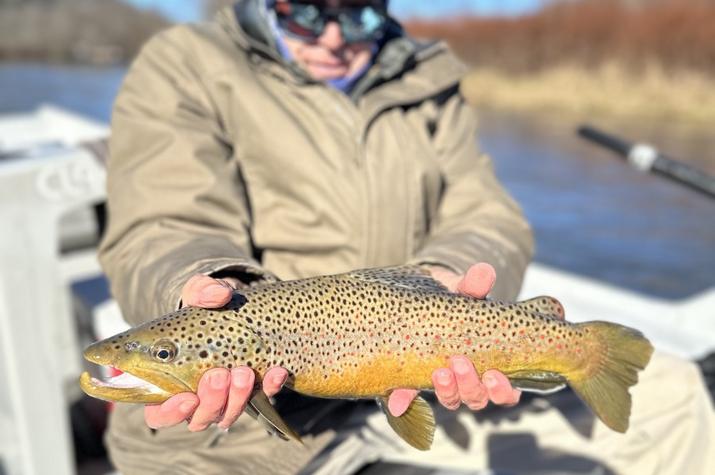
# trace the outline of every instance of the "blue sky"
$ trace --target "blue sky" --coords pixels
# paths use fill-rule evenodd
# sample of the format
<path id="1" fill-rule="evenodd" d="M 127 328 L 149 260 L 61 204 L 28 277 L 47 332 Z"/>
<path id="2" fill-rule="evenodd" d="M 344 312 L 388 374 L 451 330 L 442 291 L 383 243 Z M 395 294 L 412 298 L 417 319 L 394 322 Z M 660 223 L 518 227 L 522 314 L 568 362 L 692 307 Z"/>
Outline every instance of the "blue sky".
<path id="1" fill-rule="evenodd" d="M 533 11 L 543 4 L 544 0 L 390 0 L 392 13 L 399 18 L 422 17 L 434 17 L 454 15 L 464 12 L 469 13 L 487 15 L 513 15 Z M 173 20 L 181 22 L 198 20 L 201 16 L 202 12 L 200 0 L 123 0 L 127 2 L 143 8 L 151 8 L 159 11 Z"/>

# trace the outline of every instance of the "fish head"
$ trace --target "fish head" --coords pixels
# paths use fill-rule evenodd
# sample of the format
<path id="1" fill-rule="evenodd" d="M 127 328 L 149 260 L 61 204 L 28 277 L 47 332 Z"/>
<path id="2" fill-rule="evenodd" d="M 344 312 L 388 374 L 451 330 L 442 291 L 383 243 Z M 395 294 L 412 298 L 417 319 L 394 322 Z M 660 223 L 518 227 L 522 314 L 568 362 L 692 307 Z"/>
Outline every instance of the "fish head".
<path id="1" fill-rule="evenodd" d="M 173 395 L 183 392 L 196 392 L 200 378 L 205 371 L 211 368 L 238 364 L 230 345 L 228 336 L 212 330 L 218 327 L 217 321 L 206 309 L 185 308 L 178 311 L 93 344 L 86 348 L 83 356 L 90 362 L 115 368 L 124 373 L 120 376 L 101 381 L 84 372 L 80 379 L 80 386 L 90 396 L 109 401 L 148 403 L 162 402 Z"/>

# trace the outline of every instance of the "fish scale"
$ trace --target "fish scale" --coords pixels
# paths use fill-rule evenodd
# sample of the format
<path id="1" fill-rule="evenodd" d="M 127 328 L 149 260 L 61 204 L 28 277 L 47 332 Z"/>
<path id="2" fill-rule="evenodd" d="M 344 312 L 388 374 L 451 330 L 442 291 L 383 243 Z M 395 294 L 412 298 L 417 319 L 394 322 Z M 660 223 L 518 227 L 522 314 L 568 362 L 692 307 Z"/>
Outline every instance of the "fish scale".
<path id="1" fill-rule="evenodd" d="M 99 364 L 110 364 L 153 384 L 156 388 L 142 389 L 113 388 L 83 375 L 82 387 L 88 394 L 107 399 L 140 402 L 159 402 L 180 391 L 196 391 L 201 375 L 209 368 L 247 366 L 253 368 L 259 381 L 270 367 L 286 367 L 290 376 L 286 386 L 306 395 L 333 398 L 376 398 L 383 403 L 395 388 L 432 389 L 431 372 L 448 365 L 450 356 L 466 355 L 480 373 L 493 368 L 505 374 L 516 388 L 541 392 L 555 391 L 568 383 L 607 425 L 617 431 L 626 431 L 631 404 L 628 388 L 637 382 L 637 372 L 646 366 L 653 348 L 639 332 L 613 323 L 593 322 L 574 324 L 562 320 L 564 309 L 556 299 L 544 297 L 513 303 L 480 300 L 450 292 L 418 266 L 353 271 L 349 273 L 247 287 L 236 293 L 230 303 L 222 309 L 185 308 L 88 347 L 84 356 Z M 430 443 L 435 424 L 428 406 L 421 399 L 401 420 L 385 412 L 392 427 L 413 446 L 425 449 Z M 272 425 L 289 432 L 276 414 L 269 414 Z M 270 407 L 261 402 L 262 411 L 271 413 Z"/>

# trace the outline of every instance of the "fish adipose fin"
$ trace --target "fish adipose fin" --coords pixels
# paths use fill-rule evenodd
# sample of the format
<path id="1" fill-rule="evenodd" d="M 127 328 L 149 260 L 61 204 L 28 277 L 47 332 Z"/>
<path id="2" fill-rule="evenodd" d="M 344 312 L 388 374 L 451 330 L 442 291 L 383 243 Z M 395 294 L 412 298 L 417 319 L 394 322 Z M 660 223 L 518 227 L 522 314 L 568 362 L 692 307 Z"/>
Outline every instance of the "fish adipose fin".
<path id="1" fill-rule="evenodd" d="M 388 406 L 388 397 L 383 397 L 377 399 L 379 405 L 385 414 L 389 424 L 392 428 L 403 440 L 416 449 L 424 451 L 429 450 L 432 444 L 435 430 L 435 422 L 433 413 L 429 404 L 422 398 L 418 396 L 413 401 L 407 410 L 402 416 L 398 417 L 393 416 L 389 411 Z"/>
<path id="2" fill-rule="evenodd" d="M 604 346 L 603 357 L 594 363 L 595 367 L 590 368 L 576 376 L 569 375 L 569 384 L 576 393 L 608 427 L 623 434 L 628 428 L 632 402 L 628 388 L 638 382 L 638 371 L 645 369 L 654 350 L 651 344 L 639 331 L 616 324 L 604 322 L 589 322 L 577 325 L 600 339 Z"/>
<path id="3" fill-rule="evenodd" d="M 553 316 L 560 318 L 565 318 L 565 310 L 561 303 L 555 298 L 547 296 L 538 297 L 516 303 L 515 306 L 523 310 L 531 313 L 533 312 L 554 317 Z"/>
<path id="4" fill-rule="evenodd" d="M 303 444 L 301 438 L 281 417 L 272 405 L 264 392 L 257 389 L 248 404 L 246 411 L 253 417 L 261 423 L 268 429 L 270 433 L 274 433 L 285 440 L 291 439 Z"/>

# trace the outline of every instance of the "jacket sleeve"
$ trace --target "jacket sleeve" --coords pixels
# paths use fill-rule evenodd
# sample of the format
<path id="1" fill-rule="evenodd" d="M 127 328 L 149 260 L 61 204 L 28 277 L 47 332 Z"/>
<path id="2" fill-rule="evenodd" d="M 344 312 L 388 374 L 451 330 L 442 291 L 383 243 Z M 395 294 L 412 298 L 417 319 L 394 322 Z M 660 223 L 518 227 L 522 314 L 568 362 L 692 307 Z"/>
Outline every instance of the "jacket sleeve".
<path id="1" fill-rule="evenodd" d="M 131 68 L 118 96 L 113 113 L 108 170 L 108 227 L 100 246 L 99 257 L 126 320 L 135 326 L 176 308 L 183 284 L 195 273 L 214 274 L 218 272 L 233 273 L 248 280 L 266 275 L 252 256 L 250 233 L 250 214 L 239 167 L 232 156 L 231 142 L 222 128 L 220 118 L 202 84 L 197 58 L 192 58 L 184 40 L 179 47 L 175 29 L 159 35 L 149 42 Z"/>
<path id="2" fill-rule="evenodd" d="M 480 151 L 476 143 L 477 128 L 475 113 L 459 93 L 454 93 L 446 100 L 439 113 L 433 140 L 440 161 L 445 182 L 444 190 L 436 217 L 432 223 L 429 235 L 424 245 L 417 253 L 412 262 L 423 264 L 440 265 L 462 274 L 475 262 L 488 262 L 496 268 L 497 280 L 490 296 L 500 299 L 514 299 L 519 292 L 525 270 L 533 254 L 533 237 L 529 226 L 520 208 L 504 189 L 496 178 L 490 158 Z"/>

